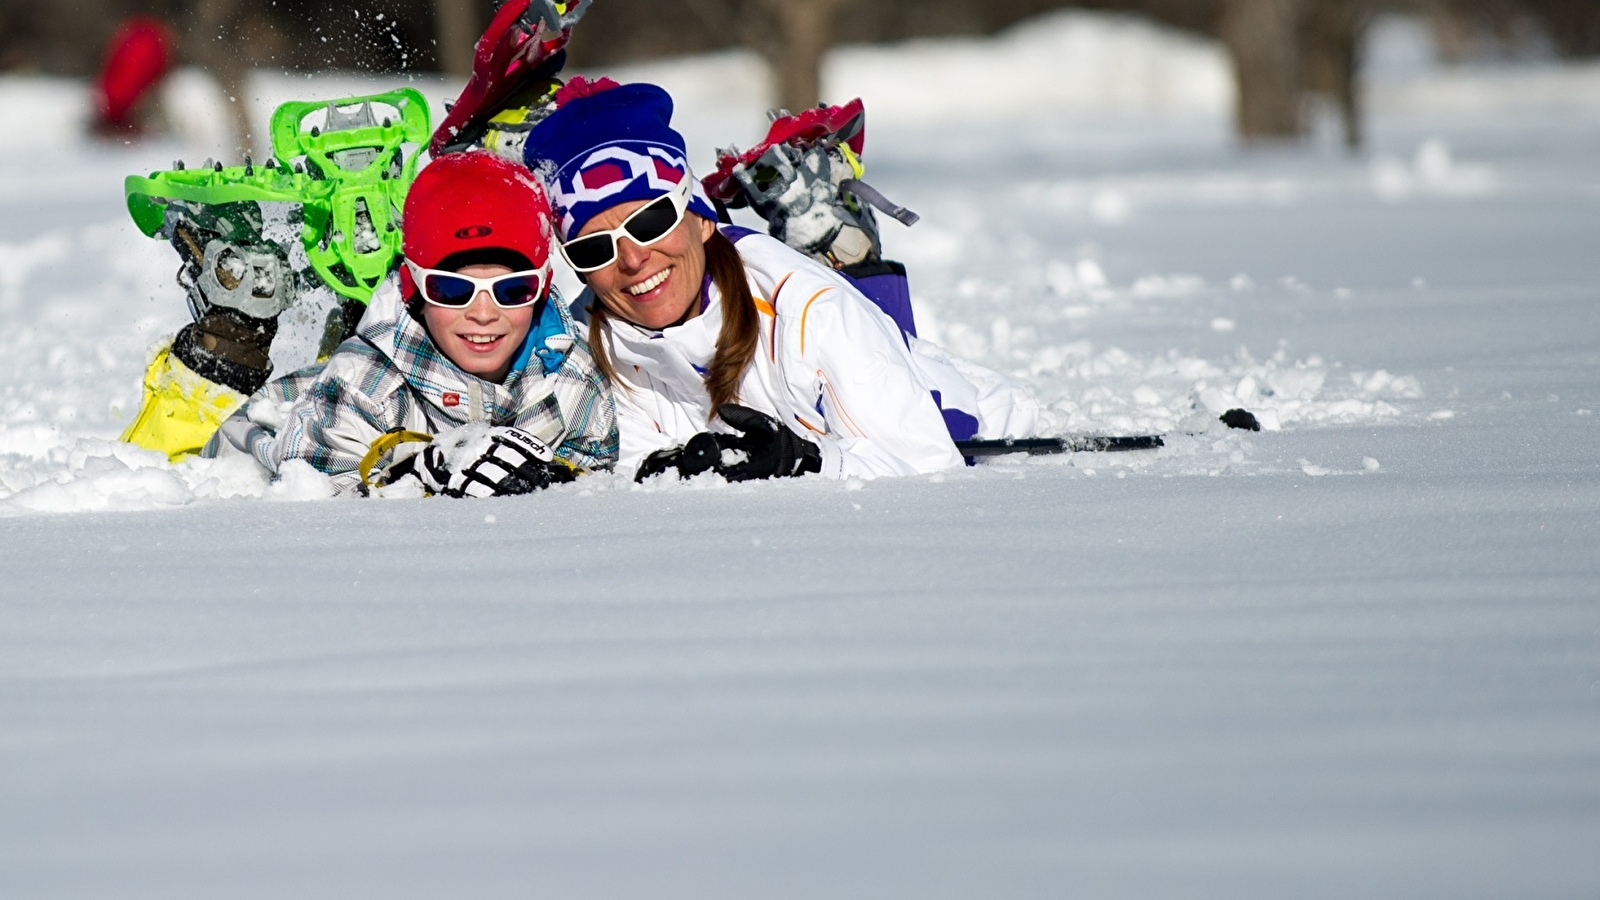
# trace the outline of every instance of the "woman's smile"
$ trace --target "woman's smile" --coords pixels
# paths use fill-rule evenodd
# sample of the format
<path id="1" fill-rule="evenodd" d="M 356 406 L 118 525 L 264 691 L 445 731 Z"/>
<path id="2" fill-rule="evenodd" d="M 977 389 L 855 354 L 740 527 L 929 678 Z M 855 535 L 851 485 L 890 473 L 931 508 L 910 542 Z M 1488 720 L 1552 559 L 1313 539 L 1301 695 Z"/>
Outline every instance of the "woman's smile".
<path id="1" fill-rule="evenodd" d="M 647 279 L 627 288 L 628 293 L 637 301 L 644 302 L 654 298 L 646 295 L 659 294 L 673 272 L 675 267 L 669 266 Z"/>

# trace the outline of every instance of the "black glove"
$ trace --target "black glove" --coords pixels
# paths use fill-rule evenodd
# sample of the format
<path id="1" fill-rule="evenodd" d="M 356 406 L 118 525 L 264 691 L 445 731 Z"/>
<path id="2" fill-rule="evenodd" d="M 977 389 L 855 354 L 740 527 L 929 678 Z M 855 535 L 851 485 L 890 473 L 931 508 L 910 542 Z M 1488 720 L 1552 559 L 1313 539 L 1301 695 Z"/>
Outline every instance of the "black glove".
<path id="1" fill-rule="evenodd" d="M 816 445 L 800 437 L 771 416 L 737 404 L 724 404 L 718 411 L 722 421 L 741 434 L 735 435 L 716 435 L 720 449 L 741 451 L 747 456 L 744 461 L 730 465 L 721 464 L 719 453 L 717 469 L 727 480 L 735 482 L 778 477 L 792 477 L 821 471 L 821 451 Z"/>
<path id="2" fill-rule="evenodd" d="M 515 428 L 499 427 L 489 429 L 482 435 L 463 435 L 465 439 L 455 443 L 437 442 L 424 448 L 416 467 L 417 476 L 434 493 L 454 497 L 520 496 L 555 484 L 574 481 L 576 474 L 571 468 L 555 460 L 549 447 L 535 437 Z"/>
<path id="3" fill-rule="evenodd" d="M 687 479 L 720 466 L 721 449 L 717 436 L 703 432 L 694 436 L 684 446 L 658 451 L 648 456 L 640 466 L 635 481 L 641 483 L 648 478 L 670 471 L 676 471 L 680 479 Z"/>

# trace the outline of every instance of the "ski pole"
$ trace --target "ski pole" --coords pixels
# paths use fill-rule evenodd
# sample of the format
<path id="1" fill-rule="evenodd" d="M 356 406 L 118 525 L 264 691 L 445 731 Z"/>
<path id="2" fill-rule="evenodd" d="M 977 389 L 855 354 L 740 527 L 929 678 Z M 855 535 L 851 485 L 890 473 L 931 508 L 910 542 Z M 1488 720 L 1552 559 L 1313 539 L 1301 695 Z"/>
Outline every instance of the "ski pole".
<path id="1" fill-rule="evenodd" d="M 1121 452 L 1156 449 L 1165 445 L 1160 435 L 1107 436 L 1099 435 L 1076 435 L 1059 437 L 956 441 L 956 447 L 961 454 L 968 457 L 982 457 L 1021 453 L 1040 455 L 1079 452 Z"/>

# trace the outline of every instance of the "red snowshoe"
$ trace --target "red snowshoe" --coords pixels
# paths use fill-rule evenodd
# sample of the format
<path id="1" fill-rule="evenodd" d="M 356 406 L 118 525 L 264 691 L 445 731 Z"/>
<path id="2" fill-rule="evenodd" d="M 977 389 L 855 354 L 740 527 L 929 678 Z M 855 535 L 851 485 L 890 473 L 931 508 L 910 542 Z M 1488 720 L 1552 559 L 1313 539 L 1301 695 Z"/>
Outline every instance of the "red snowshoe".
<path id="1" fill-rule="evenodd" d="M 521 163 L 526 133 L 549 112 L 552 97 L 561 84 L 557 77 L 565 62 L 565 50 L 573 27 L 586 11 L 593 0 L 510 0 L 500 8 L 476 46 L 472 77 L 432 137 L 430 151 L 434 157 L 481 146 Z"/>
<path id="2" fill-rule="evenodd" d="M 880 264 L 881 247 L 872 206 L 908 225 L 917 221 L 917 215 L 893 203 L 861 180 L 866 118 L 861 99 L 841 106 L 812 108 L 795 116 L 778 110 L 766 139 L 743 154 L 731 149 L 719 152 L 717 170 L 702 182 L 710 195 L 730 208 L 752 207 L 768 224 L 769 233 L 794 248 L 839 269 Z"/>

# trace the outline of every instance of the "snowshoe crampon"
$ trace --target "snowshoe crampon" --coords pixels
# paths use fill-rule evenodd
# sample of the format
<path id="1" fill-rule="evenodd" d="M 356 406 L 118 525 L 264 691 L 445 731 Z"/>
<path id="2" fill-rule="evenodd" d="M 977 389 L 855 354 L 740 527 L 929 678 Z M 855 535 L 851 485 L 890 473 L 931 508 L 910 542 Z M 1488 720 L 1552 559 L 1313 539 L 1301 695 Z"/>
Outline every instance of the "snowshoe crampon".
<path id="1" fill-rule="evenodd" d="M 480 146 L 521 163 L 521 151 L 527 132 L 553 108 L 552 100 L 561 83 L 556 77 L 565 63 L 565 50 L 573 27 L 587 10 L 592 0 L 511 0 L 500 8 L 476 46 L 472 76 L 433 136 L 430 148 L 435 157 Z"/>

